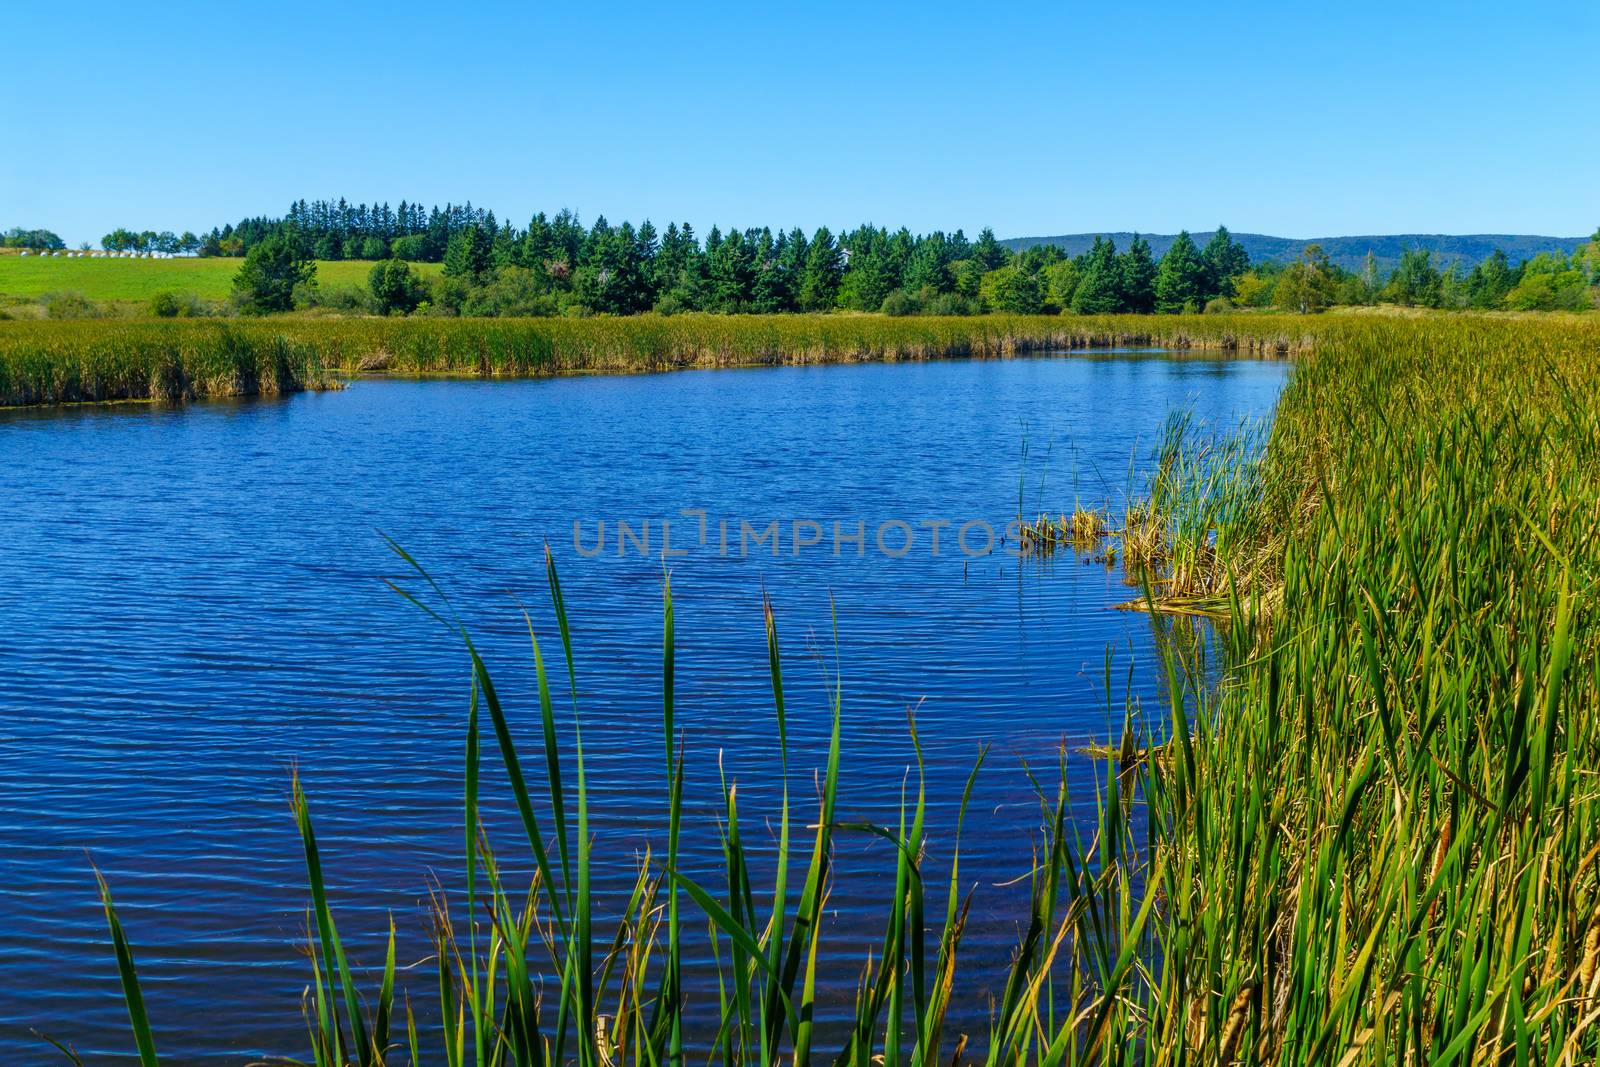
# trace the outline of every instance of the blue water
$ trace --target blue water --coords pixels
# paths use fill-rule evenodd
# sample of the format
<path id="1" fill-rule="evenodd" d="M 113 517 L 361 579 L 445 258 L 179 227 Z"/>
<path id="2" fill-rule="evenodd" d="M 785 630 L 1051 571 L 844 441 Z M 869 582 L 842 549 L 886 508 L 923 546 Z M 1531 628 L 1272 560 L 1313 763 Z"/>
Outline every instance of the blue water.
<path id="1" fill-rule="evenodd" d="M 467 676 L 460 643 L 380 581 L 406 575 L 378 531 L 401 542 L 443 585 L 478 639 L 515 720 L 529 766 L 540 763 L 525 606 L 552 662 L 559 659 L 542 552 L 554 551 L 572 621 L 603 905 L 631 886 L 638 854 L 659 840 L 665 783 L 661 714 L 661 520 L 670 520 L 678 651 L 677 717 L 686 759 L 685 867 L 708 876 L 718 865 L 719 764 L 738 781 L 746 838 L 771 852 L 762 820 L 776 805 L 776 742 L 760 603 L 771 596 L 786 657 L 793 799 L 808 823 L 829 728 L 828 685 L 836 669 L 843 683 L 842 821 L 891 821 L 911 759 L 906 714 L 914 707 L 929 770 L 929 870 L 946 869 L 960 790 L 981 743 L 992 744 L 962 838 L 963 881 L 978 887 L 951 1027 L 981 1034 L 990 982 L 1016 938 L 1028 888 L 1003 884 L 1027 872 L 1040 812 L 1019 767 L 1119 732 L 1126 698 L 1155 698 L 1154 639 L 1148 618 L 1111 608 L 1134 595 L 1118 570 L 1063 554 L 1048 562 L 1018 561 L 998 539 L 1019 508 L 1061 512 L 1077 500 L 1118 502 L 1140 484 L 1167 413 L 1185 409 L 1215 428 L 1270 414 L 1289 367 L 1277 362 L 1127 355 L 743 370 L 505 382 L 364 380 L 342 392 L 240 402 L 0 413 L 0 931 L 0 1063 L 58 1062 L 33 1029 L 73 1046 L 92 1062 L 126 1062 L 133 1050 L 89 863 L 106 872 L 135 952 L 160 1050 L 175 1063 L 242 1063 L 260 1054 L 306 1055 L 299 1001 L 310 972 L 299 952 L 308 894 L 287 795 L 296 765 L 310 796 L 335 910 L 354 959 L 376 966 L 389 913 L 399 926 L 401 966 L 425 957 L 428 878 L 459 885 Z M 867 947 L 882 936 L 879 900 L 895 859 L 884 841 L 843 837 L 824 954 L 833 953 L 823 1012 L 845 1009 Z M 487 734 L 489 829 L 510 869 L 529 866 Z M 426 1025 L 437 982 L 429 964 L 401 977 Z M 779 542 L 740 545 L 741 519 L 756 534 L 778 520 Z M 1088 766 L 1074 770 L 1084 807 L 1093 807 Z M 617 521 L 636 532 L 619 556 Z"/>

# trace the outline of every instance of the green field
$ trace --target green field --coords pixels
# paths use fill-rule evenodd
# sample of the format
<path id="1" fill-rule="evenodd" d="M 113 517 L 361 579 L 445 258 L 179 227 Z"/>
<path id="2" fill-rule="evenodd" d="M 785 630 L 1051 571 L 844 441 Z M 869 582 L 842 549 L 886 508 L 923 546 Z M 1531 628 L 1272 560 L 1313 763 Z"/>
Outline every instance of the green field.
<path id="1" fill-rule="evenodd" d="M 95 302 L 143 302 L 158 293 L 172 291 L 192 293 L 203 300 L 225 300 L 232 292 L 232 281 L 243 260 L 235 258 L 131 259 L 52 258 L 0 255 L 0 297 L 34 299 L 48 293 L 77 292 Z M 366 285 L 372 261 L 318 261 L 316 278 L 325 286 Z M 425 277 L 438 273 L 439 264 L 419 263 L 413 266 Z"/>

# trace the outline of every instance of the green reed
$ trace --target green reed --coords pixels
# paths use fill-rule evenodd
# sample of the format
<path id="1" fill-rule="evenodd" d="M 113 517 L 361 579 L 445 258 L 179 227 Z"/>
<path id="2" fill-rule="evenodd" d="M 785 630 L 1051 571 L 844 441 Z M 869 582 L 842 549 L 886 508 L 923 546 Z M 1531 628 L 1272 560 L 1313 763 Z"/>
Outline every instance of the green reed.
<path id="1" fill-rule="evenodd" d="M 958 897 L 959 844 L 933 857 L 919 765 L 893 826 L 842 825 L 836 817 L 842 687 L 832 689 L 832 733 L 815 816 L 792 816 L 786 790 L 777 831 L 782 845 L 770 898 L 757 892 L 740 829 L 737 782 L 723 784 L 721 885 L 700 884 L 676 868 L 685 754 L 675 746 L 671 588 L 664 599 L 663 729 L 668 775 L 665 861 L 647 855 L 615 935 L 597 939 L 589 912 L 587 798 L 580 742 L 565 765 L 556 751 L 550 683 L 534 638 L 545 768 L 526 773 L 488 671 L 435 586 L 419 604 L 456 630 L 471 663 L 466 824 L 476 827 L 479 714 L 488 713 L 537 872 L 530 889 L 514 897 L 480 834 L 468 834 L 467 949 L 443 899 L 436 903 L 437 978 L 445 1034 L 436 1048 L 395 1033 L 388 971 L 369 1010 L 341 953 L 304 797 L 295 791 L 315 912 L 310 1044 L 318 1064 L 747 1064 L 996 1064 L 1586 1064 L 1600 1056 L 1600 367 L 1600 326 L 1585 322 L 1460 319 L 1344 322 L 1322 334 L 1286 389 L 1264 451 L 1174 428 L 1148 498 L 1134 508 L 1165 549 L 1148 560 L 1146 604 L 1154 610 L 1182 567 L 1223 616 L 1221 684 L 1175 640 L 1159 640 L 1166 683 L 1158 722 L 1094 751 L 1099 781 L 1092 804 L 1067 796 L 1065 756 L 1052 776 L 1029 770 L 1042 814 L 1028 910 L 990 1010 L 990 1027 L 976 1044 L 944 1029 L 948 1007 L 971 996 L 960 949 L 969 898 Z M 884 939 L 866 962 L 829 953 L 821 918 L 831 881 L 835 835 L 869 832 L 894 845 L 894 884 L 881 901 Z M 679 968 L 685 928 L 698 921 L 715 932 L 720 1026 L 691 1033 Z M 818 986 L 857 978 L 853 1019 L 840 1045 L 819 1051 L 812 1022 Z M 156 1055 L 132 959 L 107 891 L 103 896 L 138 1047 L 148 1066 Z M 789 768 L 785 701 L 775 621 L 766 614 L 778 757 Z M 812 838 L 798 899 L 790 890 L 788 845 L 803 830 Z M 949 863 L 950 890 L 929 921 L 927 863 Z M 547 575 L 571 685 L 571 641 L 554 566 Z M 537 823 L 530 797 L 539 791 L 555 825 Z"/>
<path id="2" fill-rule="evenodd" d="M 334 378 L 369 373 L 518 377 L 593 371 L 651 371 L 690 367 L 964 357 L 1002 357 L 1038 351 L 1123 345 L 1241 349 L 1271 354 L 1302 350 L 1309 344 L 1314 320 L 1269 317 L 1116 317 L 986 316 L 965 318 L 842 315 L 695 315 L 573 319 L 316 319 L 15 322 L 0 326 L 0 406 L 130 399 L 179 399 L 283 392 L 328 386 Z"/>
<path id="3" fill-rule="evenodd" d="M 189 323 L 99 321 L 4 324 L 0 331 L 0 406 L 129 400 L 184 400 L 203 397 L 277 394 L 336 385 L 316 340 L 247 323 L 193 322 Z"/>

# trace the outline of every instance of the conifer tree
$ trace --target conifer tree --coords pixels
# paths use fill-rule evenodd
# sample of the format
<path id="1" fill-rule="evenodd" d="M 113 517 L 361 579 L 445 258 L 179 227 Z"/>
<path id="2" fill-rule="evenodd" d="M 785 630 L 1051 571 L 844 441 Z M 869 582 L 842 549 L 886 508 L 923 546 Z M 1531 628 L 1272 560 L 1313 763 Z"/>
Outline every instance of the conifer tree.
<path id="1" fill-rule="evenodd" d="M 1199 310 L 1203 305 L 1206 282 L 1206 271 L 1198 250 L 1188 232 L 1182 230 L 1162 259 L 1157 273 L 1155 310 L 1162 313 L 1179 313 L 1188 310 Z"/>
<path id="2" fill-rule="evenodd" d="M 1234 280 L 1249 268 L 1249 256 L 1243 246 L 1232 238 L 1226 227 L 1219 225 L 1218 229 L 1202 251 L 1201 257 L 1206 270 L 1206 283 L 1205 300 L 1217 297 L 1232 297 L 1234 293 Z"/>
<path id="3" fill-rule="evenodd" d="M 444 257 L 443 274 L 447 277 L 475 281 L 480 280 L 492 266 L 490 242 L 483 229 L 474 222 L 465 226 L 450 237 Z"/>
<path id="4" fill-rule="evenodd" d="M 973 246 L 972 257 L 978 261 L 986 272 L 1006 265 L 1010 259 L 1010 252 L 998 243 L 991 228 L 985 227 L 981 232 L 978 240 Z"/>
<path id="5" fill-rule="evenodd" d="M 1072 299 L 1071 310 L 1076 314 L 1107 314 L 1121 312 L 1124 307 L 1122 287 L 1122 270 L 1113 241 L 1097 236 L 1090 251 L 1085 254 L 1078 283 Z"/>
<path id="6" fill-rule="evenodd" d="M 1148 314 L 1154 310 L 1157 265 L 1148 242 L 1136 233 L 1127 252 L 1121 257 L 1122 287 L 1124 310 L 1135 313 Z"/>
<path id="7" fill-rule="evenodd" d="M 806 257 L 798 293 L 799 307 L 806 311 L 819 311 L 831 309 L 835 303 L 843 274 L 843 258 L 831 232 L 825 227 L 818 229 L 812 238 Z"/>

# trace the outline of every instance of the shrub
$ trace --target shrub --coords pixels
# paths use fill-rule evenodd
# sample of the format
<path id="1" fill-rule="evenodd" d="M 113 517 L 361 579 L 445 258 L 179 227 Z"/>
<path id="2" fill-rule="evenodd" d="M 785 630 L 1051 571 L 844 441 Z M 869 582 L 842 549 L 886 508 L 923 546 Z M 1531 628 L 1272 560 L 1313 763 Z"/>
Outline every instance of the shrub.
<path id="1" fill-rule="evenodd" d="M 926 314 L 942 316 L 969 316 L 977 313 L 978 309 L 974 301 L 958 293 L 948 293 L 939 295 L 924 303 L 923 309 Z"/>
<path id="2" fill-rule="evenodd" d="M 1510 292 L 1504 300 L 1508 308 L 1525 311 L 1583 310 L 1593 306 L 1590 293 L 1581 272 L 1568 270 L 1554 273 L 1528 273 Z"/>
<path id="3" fill-rule="evenodd" d="M 1277 285 L 1277 279 L 1259 271 L 1250 271 L 1233 281 L 1233 293 L 1234 303 L 1240 307 L 1269 307 L 1272 303 L 1272 294 Z"/>
<path id="4" fill-rule="evenodd" d="M 1226 297 L 1216 297 L 1206 302 L 1204 309 L 1204 314 L 1224 314 L 1231 313 L 1234 309 L 1233 302 Z"/>
<path id="5" fill-rule="evenodd" d="M 152 316 L 164 318 L 185 317 L 198 317 L 205 314 L 205 309 L 195 294 L 176 291 L 164 291 L 154 295 L 147 304 L 147 313 Z"/>
<path id="6" fill-rule="evenodd" d="M 675 290 L 662 295 L 656 302 L 652 310 L 659 315 L 668 316 L 694 310 L 684 299 L 682 294 Z"/>
<path id="7" fill-rule="evenodd" d="M 375 310 L 372 294 L 364 287 L 356 285 L 317 286 L 315 306 L 343 311 L 368 313 Z"/>
<path id="8" fill-rule="evenodd" d="M 882 314 L 893 316 L 902 316 L 918 314 L 921 310 L 921 305 L 917 298 L 901 289 L 895 289 L 888 294 L 881 307 Z"/>
<path id="9" fill-rule="evenodd" d="M 463 314 L 478 316 L 544 317 L 558 314 L 558 305 L 554 294 L 541 292 L 532 272 L 523 268 L 503 268 L 487 283 L 472 289 L 463 308 Z"/>
<path id="10" fill-rule="evenodd" d="M 102 310 L 80 292 L 69 291 L 45 294 L 41 301 L 45 309 L 46 317 L 52 319 L 87 319 L 101 317 Z"/>

